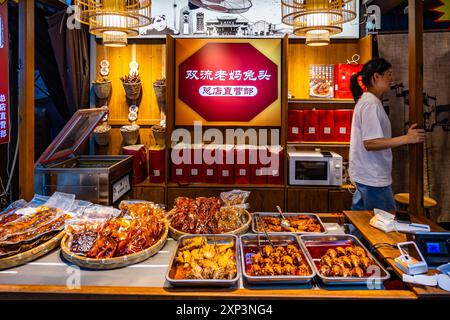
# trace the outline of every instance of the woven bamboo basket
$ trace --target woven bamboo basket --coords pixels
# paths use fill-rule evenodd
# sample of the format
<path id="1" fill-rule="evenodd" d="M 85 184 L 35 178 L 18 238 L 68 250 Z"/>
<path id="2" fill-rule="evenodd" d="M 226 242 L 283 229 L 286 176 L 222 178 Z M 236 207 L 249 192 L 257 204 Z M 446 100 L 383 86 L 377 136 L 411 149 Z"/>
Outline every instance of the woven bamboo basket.
<path id="1" fill-rule="evenodd" d="M 159 107 L 159 111 L 163 113 L 164 114 L 166 114 L 166 85 L 161 85 L 154 83 L 153 85 L 157 101 L 158 107 Z"/>
<path id="2" fill-rule="evenodd" d="M 94 136 L 96 143 L 100 146 L 106 146 L 109 144 L 110 140 L 110 134 L 111 128 L 108 124 L 109 129 L 108 131 L 102 132 L 98 132 L 94 131 Z"/>
<path id="3" fill-rule="evenodd" d="M 137 126 L 136 130 L 131 131 L 129 130 L 123 130 L 121 129 L 120 131 L 122 135 L 125 145 L 134 145 L 137 143 L 139 136 L 139 126 Z"/>
<path id="4" fill-rule="evenodd" d="M 120 268 L 139 263 L 158 253 L 164 246 L 168 237 L 168 223 L 166 220 L 164 234 L 158 242 L 152 246 L 141 252 L 120 257 L 105 259 L 100 259 L 88 258 L 71 252 L 68 245 L 69 241 L 69 235 L 66 235 L 61 242 L 61 251 L 64 258 L 68 261 L 82 268 L 98 270 L 107 270 Z"/>
<path id="5" fill-rule="evenodd" d="M 141 86 L 142 88 L 141 82 L 137 83 L 124 83 L 125 82 L 122 83 L 126 94 L 126 97 L 130 100 L 136 100 L 139 98 L 141 91 Z"/>
<path id="6" fill-rule="evenodd" d="M 65 234 L 63 230 L 54 237 L 38 246 L 30 250 L 8 257 L 0 259 L 0 270 L 6 269 L 14 267 L 25 264 L 29 262 L 37 259 L 51 251 L 56 248 L 60 245 L 61 240 Z"/>
<path id="7" fill-rule="evenodd" d="M 95 94 L 99 99 L 107 99 L 111 93 L 112 85 L 110 80 L 107 80 L 109 81 L 99 83 L 93 82 L 93 86 Z"/>
<path id="8" fill-rule="evenodd" d="M 247 233 L 251 225 L 251 219 L 252 221 L 251 215 L 250 213 L 246 211 L 247 219 L 246 223 L 238 229 L 235 230 L 230 232 L 224 233 L 225 234 L 241 235 Z M 181 236 L 186 235 L 191 235 L 193 234 L 186 233 L 178 230 L 169 225 L 169 236 L 177 241 Z"/>

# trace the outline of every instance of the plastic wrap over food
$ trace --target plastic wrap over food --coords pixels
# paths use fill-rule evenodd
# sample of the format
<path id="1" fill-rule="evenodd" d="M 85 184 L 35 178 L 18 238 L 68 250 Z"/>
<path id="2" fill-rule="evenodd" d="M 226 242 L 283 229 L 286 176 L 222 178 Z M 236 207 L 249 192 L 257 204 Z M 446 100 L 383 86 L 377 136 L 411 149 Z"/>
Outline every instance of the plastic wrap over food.
<path id="1" fill-rule="evenodd" d="M 246 205 L 247 200 L 251 192 L 249 191 L 237 190 L 233 190 L 228 192 L 223 192 L 219 195 L 224 204 L 224 206 L 245 205 Z"/>
<path id="2" fill-rule="evenodd" d="M 55 192 L 47 201 L 45 204 L 46 207 L 55 208 L 59 209 L 63 211 L 68 211 L 72 208 L 75 201 L 75 195 L 58 192 Z"/>

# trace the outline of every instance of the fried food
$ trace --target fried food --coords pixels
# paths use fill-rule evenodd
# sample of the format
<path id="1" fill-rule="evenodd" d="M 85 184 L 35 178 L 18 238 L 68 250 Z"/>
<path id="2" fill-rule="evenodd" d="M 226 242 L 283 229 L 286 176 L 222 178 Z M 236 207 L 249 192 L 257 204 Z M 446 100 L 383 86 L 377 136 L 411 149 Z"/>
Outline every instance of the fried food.
<path id="1" fill-rule="evenodd" d="M 296 216 L 287 216 L 286 218 L 289 222 L 290 227 L 284 226 L 281 225 L 282 220 L 280 217 L 268 216 L 259 216 L 258 219 L 256 228 L 258 232 L 264 232 L 264 228 L 268 232 L 291 232 L 295 233 L 304 232 L 313 232 L 318 233 L 322 231 L 321 226 L 318 221 L 313 218 L 309 216 L 303 215 Z"/>
<path id="2" fill-rule="evenodd" d="M 122 213 L 117 217 L 111 218 L 102 224 L 94 221 L 86 221 L 79 225 L 70 226 L 66 229 L 70 236 L 69 245 L 70 251 L 91 258 L 100 259 L 118 257 L 140 252 L 156 244 L 162 237 L 166 228 L 166 223 L 162 209 L 151 203 L 141 203 L 121 206 Z"/>
<path id="3" fill-rule="evenodd" d="M 248 272 L 250 276 L 285 276 L 289 275 L 300 276 L 306 276 L 311 274 L 311 270 L 303 258 L 299 249 L 295 245 L 281 246 L 274 247 L 267 245 L 262 248 L 262 253 L 256 253 L 251 256 L 251 265 L 249 268 Z"/>
<path id="4" fill-rule="evenodd" d="M 30 250 L 49 240 L 65 228 L 65 222 L 71 217 L 57 209 L 44 206 L 41 206 L 34 209 L 26 209 L 30 212 L 26 214 L 12 213 L 7 213 L 0 216 L 0 257 L 6 257 Z"/>
<path id="5" fill-rule="evenodd" d="M 235 278 L 237 271 L 234 243 L 222 244 L 210 244 L 205 237 L 184 238 L 178 250 L 174 263 L 173 275 L 174 279 L 225 279 L 229 280 Z"/>
<path id="6" fill-rule="evenodd" d="M 322 276 L 329 277 L 364 277 L 369 266 L 373 264 L 373 262 L 371 258 L 367 256 L 366 251 L 361 247 L 355 246 L 331 248 L 326 251 L 325 255 L 321 257 L 320 261 L 319 272 Z"/>
<path id="7" fill-rule="evenodd" d="M 222 203 L 220 199 L 216 198 L 210 198 L 200 197 L 195 199 L 180 197 L 175 200 L 175 205 L 168 215 L 169 220 L 172 227 L 182 232 L 192 234 L 219 234 L 233 231 L 241 227 L 245 224 L 247 217 L 245 207 L 241 206 L 230 206 L 222 207 Z"/>

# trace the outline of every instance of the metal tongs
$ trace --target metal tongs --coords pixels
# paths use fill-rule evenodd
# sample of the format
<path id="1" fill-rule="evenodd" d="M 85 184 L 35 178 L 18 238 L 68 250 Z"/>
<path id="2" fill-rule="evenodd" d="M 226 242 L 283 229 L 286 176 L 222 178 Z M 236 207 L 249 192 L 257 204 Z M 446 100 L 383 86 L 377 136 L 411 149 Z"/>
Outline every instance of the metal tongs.
<path id="1" fill-rule="evenodd" d="M 283 214 L 282 210 L 281 210 L 280 206 L 276 206 L 277 209 L 282 218 L 281 225 L 283 227 L 288 228 L 290 227 L 290 223 Z"/>
<path id="2" fill-rule="evenodd" d="M 262 226 L 265 234 L 272 248 L 275 248 L 273 243 L 265 227 L 265 223 L 263 220 L 261 225 L 259 222 L 260 222 L 259 218 L 260 219 L 258 215 L 257 221 L 257 225 L 258 225 Z M 263 256 L 263 252 L 261 248 L 260 241 L 260 234 L 258 231 L 257 235 L 257 239 L 258 249 L 261 255 L 262 256 Z"/>

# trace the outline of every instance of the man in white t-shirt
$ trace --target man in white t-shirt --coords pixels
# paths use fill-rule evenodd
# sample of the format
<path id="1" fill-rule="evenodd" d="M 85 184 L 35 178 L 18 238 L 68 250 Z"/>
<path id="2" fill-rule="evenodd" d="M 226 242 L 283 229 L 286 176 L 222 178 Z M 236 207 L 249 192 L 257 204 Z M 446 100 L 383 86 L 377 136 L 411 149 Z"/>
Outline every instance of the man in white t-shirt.
<path id="1" fill-rule="evenodd" d="M 390 63 L 383 59 L 377 58 L 366 63 L 361 72 L 351 78 L 352 92 L 356 103 L 352 121 L 349 174 L 351 179 L 356 185 L 357 190 L 353 197 L 352 210 L 372 210 L 376 208 L 387 210 L 395 210 L 395 203 L 391 186 L 392 182 L 391 172 L 392 168 L 392 153 L 391 149 L 405 144 L 422 143 L 425 138 L 425 131 L 421 129 L 416 129 L 417 125 L 411 126 L 406 135 L 392 138 L 391 133 L 391 124 L 382 104 L 381 99 L 382 95 L 390 90 L 392 79 L 392 72 Z"/>

